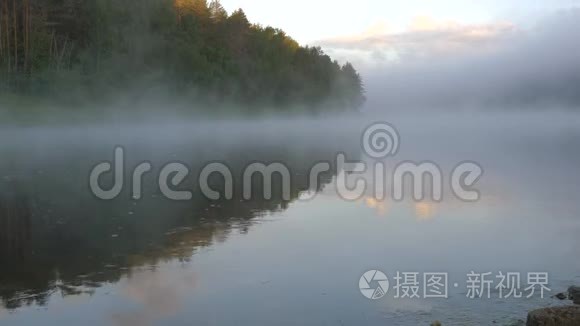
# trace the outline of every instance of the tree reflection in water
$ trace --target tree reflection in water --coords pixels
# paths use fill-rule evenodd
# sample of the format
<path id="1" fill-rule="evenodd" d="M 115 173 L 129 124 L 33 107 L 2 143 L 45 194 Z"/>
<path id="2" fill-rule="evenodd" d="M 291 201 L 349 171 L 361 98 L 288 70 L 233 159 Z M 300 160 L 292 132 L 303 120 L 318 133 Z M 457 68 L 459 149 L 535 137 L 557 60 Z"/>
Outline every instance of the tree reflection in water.
<path id="1" fill-rule="evenodd" d="M 11 152 L 11 159 L 2 169 L 9 174 L 0 183 L 0 298 L 7 309 L 15 309 L 24 305 L 44 305 L 54 292 L 66 296 L 92 292 L 103 284 L 117 282 L 134 268 L 146 266 L 154 267 L 161 262 L 176 260 L 189 262 L 197 250 L 227 239 L 231 233 L 246 233 L 265 215 L 286 210 L 309 186 L 308 174 L 311 167 L 320 160 L 333 161 L 337 151 L 350 153 L 351 158 L 357 158 L 358 150 L 356 146 L 344 147 L 345 142 L 329 140 L 320 142 L 299 142 L 300 146 L 279 143 L 252 141 L 252 145 L 224 145 L 212 144 L 211 150 L 184 143 L 168 147 L 164 144 L 135 144 L 126 147 L 128 158 L 127 167 L 136 166 L 140 160 L 150 160 L 158 170 L 169 159 L 187 163 L 191 170 L 190 177 L 183 183 L 183 189 L 194 189 L 194 198 L 189 202 L 176 202 L 163 198 L 153 177 L 144 177 L 144 197 L 139 201 L 130 200 L 130 189 L 125 189 L 120 197 L 112 201 L 101 201 L 92 196 L 88 188 L 88 173 L 94 163 L 111 158 L 112 146 L 83 146 L 79 144 L 56 145 L 48 151 L 31 155 L 23 152 Z M 259 195 L 248 201 L 242 200 L 242 172 L 245 166 L 258 160 L 265 162 L 285 162 L 292 172 L 292 201 L 281 200 L 281 178 L 276 176 L 272 179 L 273 199 L 264 201 Z M 234 173 L 234 199 L 211 201 L 201 196 L 195 177 L 207 161 L 225 161 Z M 332 171 L 321 176 L 319 191 L 333 179 L 337 169 L 333 166 Z M 223 189 L 223 180 L 218 176 L 210 180 L 214 189 Z M 255 178 L 254 188 L 257 193 L 263 193 L 262 179 Z"/>

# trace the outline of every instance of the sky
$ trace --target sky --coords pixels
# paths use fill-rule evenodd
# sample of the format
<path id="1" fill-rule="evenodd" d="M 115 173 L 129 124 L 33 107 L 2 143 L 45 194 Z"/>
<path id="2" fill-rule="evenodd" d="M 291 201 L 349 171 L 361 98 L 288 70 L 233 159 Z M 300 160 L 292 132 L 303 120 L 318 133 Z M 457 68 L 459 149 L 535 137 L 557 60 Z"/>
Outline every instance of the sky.
<path id="1" fill-rule="evenodd" d="M 540 17 L 547 12 L 580 4 L 580 0 L 456 0 L 358 0 L 354 1 L 318 0 L 221 0 L 222 4 L 230 12 L 241 7 L 252 22 L 281 28 L 301 43 L 314 43 L 319 40 L 357 34 L 377 26 L 385 26 L 393 32 L 402 32 L 418 17 L 426 17 L 440 21 L 452 21 L 465 24 L 480 24 L 498 21 L 506 21 L 523 24 Z"/>
<path id="2" fill-rule="evenodd" d="M 580 30 L 580 0 L 396 0 L 360 0 L 354 1 L 308 0 L 279 1 L 273 0 L 221 0 L 228 12 L 242 7 L 251 22 L 280 28 L 303 45 L 319 45 L 328 55 L 341 63 L 352 62 L 361 74 L 367 91 L 367 107 L 383 109 L 442 106 L 447 107 L 492 105 L 580 105 L 580 45 L 578 41 Z"/>

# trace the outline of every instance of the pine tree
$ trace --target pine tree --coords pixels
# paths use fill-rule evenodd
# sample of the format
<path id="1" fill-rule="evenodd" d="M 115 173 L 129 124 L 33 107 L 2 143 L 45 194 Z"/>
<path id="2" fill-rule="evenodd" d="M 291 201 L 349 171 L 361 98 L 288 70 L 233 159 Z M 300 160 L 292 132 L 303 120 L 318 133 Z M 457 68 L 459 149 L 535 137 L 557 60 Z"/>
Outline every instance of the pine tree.
<path id="1" fill-rule="evenodd" d="M 233 101 L 246 107 L 266 106 L 282 108 L 295 105 L 313 109 L 335 98 L 341 108 L 361 106 L 365 99 L 361 77 L 350 63 L 341 66 L 333 61 L 318 47 L 303 47 L 279 29 L 251 24 L 243 10 L 238 9 L 229 16 L 218 0 L 164 0 L 23 0 L 0 0 L 0 76 L 0 89 L 23 92 L 38 88 L 51 97 L 70 97 L 69 89 L 78 89 L 78 97 L 84 99 L 93 94 L 107 94 L 124 87 L 131 91 L 161 84 L 174 87 L 185 94 L 197 93 L 196 100 L 215 103 Z"/>
<path id="2" fill-rule="evenodd" d="M 210 14 L 208 5 L 207 0 L 190 0 L 191 2 L 191 8 L 194 15 L 202 19 L 206 19 L 210 17 Z"/>
<path id="3" fill-rule="evenodd" d="M 244 27 L 249 28 L 250 24 L 248 19 L 245 13 L 242 9 L 236 9 L 229 18 L 229 21 L 240 26 L 240 27 Z"/>
<path id="4" fill-rule="evenodd" d="M 209 14 L 212 21 L 217 22 L 222 22 L 226 20 L 228 16 L 227 12 L 226 11 L 218 0 L 212 0 L 209 5 Z"/>
<path id="5" fill-rule="evenodd" d="M 342 73 L 341 77 L 344 81 L 343 88 L 347 98 L 348 105 L 356 108 L 360 107 L 365 101 L 364 90 L 364 86 L 361 77 L 354 67 L 349 61 L 340 68 Z"/>

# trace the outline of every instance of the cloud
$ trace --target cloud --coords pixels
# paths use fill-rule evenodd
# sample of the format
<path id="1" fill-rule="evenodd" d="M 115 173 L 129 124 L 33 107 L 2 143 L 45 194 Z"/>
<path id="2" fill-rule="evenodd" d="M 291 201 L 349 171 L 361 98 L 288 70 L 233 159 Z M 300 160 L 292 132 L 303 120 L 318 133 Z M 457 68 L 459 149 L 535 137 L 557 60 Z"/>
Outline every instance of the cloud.
<path id="1" fill-rule="evenodd" d="M 507 38 L 517 32 L 513 24 L 505 22 L 497 22 L 486 24 L 479 24 L 467 25 L 452 21 L 439 21 L 427 16 L 420 16 L 412 20 L 406 30 L 400 32 L 396 32 L 388 28 L 386 24 L 374 26 L 368 30 L 356 35 L 323 40 L 316 43 L 331 52 L 350 51 L 354 50 L 365 51 L 370 56 L 380 60 L 396 59 L 396 61 L 404 61 L 429 57 L 436 55 L 455 53 L 476 49 L 480 51 L 494 46 L 498 40 Z"/>
<path id="2" fill-rule="evenodd" d="M 366 84 L 369 109 L 384 110 L 407 110 L 412 107 L 426 108 L 441 107 L 447 108 L 492 106 L 497 107 L 516 107 L 520 108 L 557 106 L 580 107 L 580 44 L 577 40 L 580 29 L 580 9 L 569 9 L 547 15 L 533 27 L 521 28 L 505 23 L 498 23 L 483 25 L 463 25 L 451 22 L 434 22 L 427 19 L 419 20 L 404 32 L 345 38 L 325 41 L 325 45 L 333 51 L 349 51 L 342 53 L 359 58 L 366 58 L 362 65 L 358 65 Z"/>

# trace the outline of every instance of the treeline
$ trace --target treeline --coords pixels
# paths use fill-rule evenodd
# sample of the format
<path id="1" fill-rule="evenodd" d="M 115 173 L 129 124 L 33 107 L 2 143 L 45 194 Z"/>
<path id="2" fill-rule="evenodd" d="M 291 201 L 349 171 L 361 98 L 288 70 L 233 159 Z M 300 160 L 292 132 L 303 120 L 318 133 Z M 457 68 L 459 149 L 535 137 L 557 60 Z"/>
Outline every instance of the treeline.
<path id="1" fill-rule="evenodd" d="M 304 108 L 333 107 L 339 109 L 350 109 L 358 107 L 364 102 L 364 91 L 361 78 L 351 64 L 339 65 L 317 47 L 303 47 L 279 29 L 251 24 L 240 8 L 229 15 L 218 1 L 186 0 L 0 0 L 0 86 L 2 92 L 48 97 L 72 102 L 111 99 L 124 93 L 148 95 L 157 91 L 172 96 L 185 98 L 198 104 L 215 105 L 227 103 L 248 107 L 300 107 Z"/>

